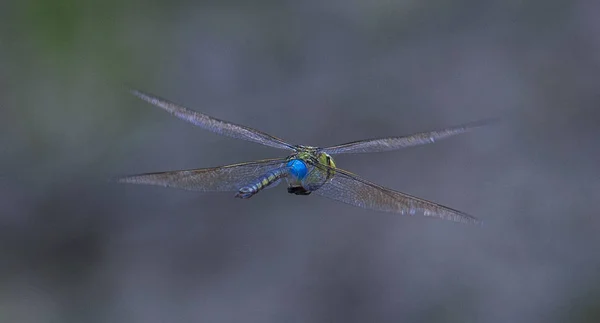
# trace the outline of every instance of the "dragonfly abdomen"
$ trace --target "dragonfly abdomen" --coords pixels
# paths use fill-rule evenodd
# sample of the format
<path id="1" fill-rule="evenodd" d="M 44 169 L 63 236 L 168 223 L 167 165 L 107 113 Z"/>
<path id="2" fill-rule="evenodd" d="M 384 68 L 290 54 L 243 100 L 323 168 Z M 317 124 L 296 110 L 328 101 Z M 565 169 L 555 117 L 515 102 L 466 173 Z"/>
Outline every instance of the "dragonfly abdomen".
<path id="1" fill-rule="evenodd" d="M 283 169 L 278 169 L 273 171 L 272 171 L 263 176 L 258 178 L 253 184 L 240 188 L 235 197 L 245 199 L 251 197 L 263 189 L 278 182 L 281 178 L 286 176 L 287 172 Z"/>

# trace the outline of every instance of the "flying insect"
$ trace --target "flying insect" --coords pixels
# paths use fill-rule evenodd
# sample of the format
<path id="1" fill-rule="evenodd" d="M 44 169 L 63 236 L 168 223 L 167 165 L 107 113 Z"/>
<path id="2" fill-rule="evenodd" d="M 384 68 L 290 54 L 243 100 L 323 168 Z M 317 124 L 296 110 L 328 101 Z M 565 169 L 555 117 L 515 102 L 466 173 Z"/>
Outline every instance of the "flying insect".
<path id="1" fill-rule="evenodd" d="M 155 185 L 202 192 L 236 192 L 235 197 L 245 199 L 252 197 L 266 188 L 276 186 L 283 181 L 287 182 L 287 191 L 292 194 L 306 196 L 313 193 L 324 197 L 367 209 L 410 215 L 424 215 L 464 223 L 480 224 L 480 220 L 471 215 L 433 202 L 380 186 L 336 166 L 332 156 L 340 154 L 368 153 L 390 151 L 408 147 L 432 143 L 445 138 L 466 132 L 489 123 L 488 121 L 480 121 L 436 131 L 424 132 L 403 136 L 362 140 L 323 148 L 303 145 L 292 145 L 281 139 L 258 130 L 212 117 L 151 94 L 132 89 L 131 94 L 166 111 L 183 120 L 218 134 L 257 143 L 271 147 L 291 151 L 287 157 L 266 159 L 210 168 L 168 171 L 125 176 L 116 180 L 122 183 Z"/>

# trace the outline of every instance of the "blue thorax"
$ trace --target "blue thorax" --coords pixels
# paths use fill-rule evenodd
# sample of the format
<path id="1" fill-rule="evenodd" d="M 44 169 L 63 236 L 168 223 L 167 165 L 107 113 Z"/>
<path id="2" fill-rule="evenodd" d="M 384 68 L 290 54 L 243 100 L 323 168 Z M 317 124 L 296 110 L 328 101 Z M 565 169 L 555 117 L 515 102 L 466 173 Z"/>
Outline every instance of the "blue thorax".
<path id="1" fill-rule="evenodd" d="M 301 160 L 297 159 L 293 159 L 288 162 L 286 166 L 287 166 L 290 173 L 291 174 L 299 180 L 301 180 L 306 176 L 307 172 L 307 167 L 305 163 Z"/>

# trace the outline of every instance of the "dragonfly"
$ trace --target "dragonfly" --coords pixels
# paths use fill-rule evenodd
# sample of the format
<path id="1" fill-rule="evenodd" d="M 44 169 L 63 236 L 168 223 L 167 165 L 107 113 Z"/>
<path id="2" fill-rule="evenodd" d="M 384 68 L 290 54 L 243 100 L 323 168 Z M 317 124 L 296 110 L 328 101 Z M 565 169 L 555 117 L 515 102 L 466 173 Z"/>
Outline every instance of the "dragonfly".
<path id="1" fill-rule="evenodd" d="M 248 199 L 265 189 L 274 187 L 286 180 L 288 193 L 305 197 L 312 193 L 351 205 L 367 209 L 409 215 L 420 215 L 469 224 L 481 224 L 481 220 L 471 215 L 445 206 L 373 183 L 337 166 L 332 155 L 382 152 L 431 143 L 487 125 L 491 120 L 483 120 L 435 131 L 424 132 L 403 136 L 361 140 L 323 148 L 303 145 L 293 145 L 281 139 L 261 131 L 242 125 L 215 118 L 154 95 L 137 90 L 129 91 L 138 98 L 162 109 L 180 119 L 217 134 L 289 151 L 289 155 L 285 157 L 265 159 L 209 168 L 192 169 L 147 173 L 120 177 L 116 180 L 121 183 L 153 185 L 200 192 L 235 192 L 235 198 Z"/>

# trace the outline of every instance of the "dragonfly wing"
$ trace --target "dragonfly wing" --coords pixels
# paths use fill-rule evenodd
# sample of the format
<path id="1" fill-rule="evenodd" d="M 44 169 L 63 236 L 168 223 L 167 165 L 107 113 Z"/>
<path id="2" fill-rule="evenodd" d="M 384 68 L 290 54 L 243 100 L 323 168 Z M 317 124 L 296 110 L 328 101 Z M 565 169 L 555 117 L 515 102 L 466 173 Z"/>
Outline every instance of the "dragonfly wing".
<path id="1" fill-rule="evenodd" d="M 313 193 L 352 205 L 369 209 L 411 215 L 420 215 L 436 217 L 457 222 L 478 224 L 480 222 L 477 218 L 459 211 L 422 199 L 400 192 L 385 188 L 361 178 L 347 171 L 336 168 L 334 176 Z"/>
<path id="2" fill-rule="evenodd" d="M 475 129 L 492 123 L 495 120 L 489 119 L 475 122 L 459 126 L 447 128 L 442 130 L 425 132 L 404 136 L 364 140 L 351 142 L 339 145 L 323 148 L 322 151 L 331 155 L 335 154 L 352 153 L 366 153 L 390 151 L 403 148 L 427 144 Z"/>
<path id="3" fill-rule="evenodd" d="M 222 135 L 254 142 L 268 146 L 281 149 L 294 150 L 293 146 L 278 138 L 252 128 L 232 123 L 211 117 L 207 115 L 191 110 L 162 98 L 136 90 L 130 92 L 137 97 L 149 103 L 161 108 L 179 118 L 200 127 L 215 133 Z"/>
<path id="4" fill-rule="evenodd" d="M 286 158 L 276 158 L 242 163 L 211 168 L 184 170 L 150 173 L 126 176 L 116 180 L 121 183 L 155 185 L 175 188 L 187 190 L 208 192 L 213 191 L 237 191 L 242 187 L 251 183 L 261 176 L 285 164 Z"/>

